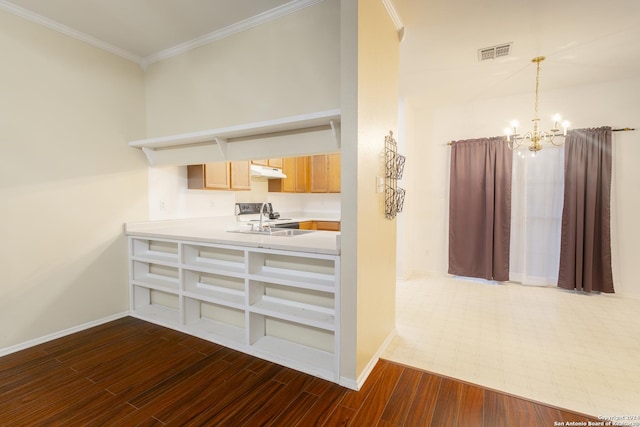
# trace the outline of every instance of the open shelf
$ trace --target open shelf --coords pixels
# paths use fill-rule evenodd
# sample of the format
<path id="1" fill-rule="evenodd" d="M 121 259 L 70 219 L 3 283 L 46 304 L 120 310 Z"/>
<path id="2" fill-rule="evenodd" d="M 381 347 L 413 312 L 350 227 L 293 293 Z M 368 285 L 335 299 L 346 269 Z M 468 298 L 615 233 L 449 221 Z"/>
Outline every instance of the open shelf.
<path id="1" fill-rule="evenodd" d="M 340 379 L 339 351 L 340 325 L 338 320 L 340 256 L 189 241 L 157 240 L 140 237 L 130 237 L 129 249 L 131 312 L 133 316 L 168 327 L 314 375 L 336 382 Z"/>
<path id="2" fill-rule="evenodd" d="M 243 277 L 245 270 L 245 254 L 243 250 L 231 249 L 214 246 L 184 245 L 183 247 L 184 257 L 183 261 L 186 267 L 191 269 L 214 274 L 222 274 L 237 277 Z"/>
<path id="3" fill-rule="evenodd" d="M 205 318 L 201 318 L 187 324 L 186 328 L 191 331 L 196 335 L 203 338 L 223 344 L 227 344 L 231 345 L 235 348 L 239 345 L 244 345 L 244 329 L 218 321 Z"/>
<path id="4" fill-rule="evenodd" d="M 335 284 L 337 271 L 335 260 L 330 258 L 303 256 L 301 254 L 285 255 L 278 253 L 255 252 L 257 253 L 249 253 L 249 279 L 299 288 L 303 288 L 325 292 L 335 293 Z"/>
<path id="5" fill-rule="evenodd" d="M 341 113 L 339 109 L 330 110 L 221 128 L 137 140 L 129 142 L 130 147 L 141 148 L 152 165 L 170 164 L 183 165 L 222 161 L 247 160 L 254 158 L 267 158 L 270 153 L 290 149 L 293 143 L 297 145 L 296 155 L 335 151 L 340 148 L 340 123 Z"/>
<path id="6" fill-rule="evenodd" d="M 177 267 L 178 261 L 178 247 L 177 243 L 146 239 L 133 239 L 131 243 L 132 259 L 152 263 L 158 263 L 168 265 L 172 265 Z"/>
<path id="7" fill-rule="evenodd" d="M 288 271 L 284 269 L 264 267 L 256 273 L 249 275 L 249 279 L 260 281 L 275 283 L 282 285 L 334 293 L 335 291 L 335 276 L 316 273 Z"/>
<path id="8" fill-rule="evenodd" d="M 249 310 L 254 313 L 266 315 L 270 317 L 277 318 L 304 325 L 312 326 L 317 328 L 331 331 L 335 331 L 335 315 L 333 310 L 311 305 L 298 303 L 294 304 L 285 300 L 263 296 L 261 300 L 249 306 Z"/>
<path id="9" fill-rule="evenodd" d="M 184 270 L 184 295 L 192 298 L 199 299 L 232 307 L 243 310 L 245 305 L 245 283 L 244 279 L 229 277 L 202 272 L 189 270 Z"/>
<path id="10" fill-rule="evenodd" d="M 285 364 L 315 375 L 331 380 L 335 380 L 336 376 L 334 367 L 335 355 L 332 353 L 320 350 L 283 339 L 271 336 L 264 336 L 256 341 L 252 346 L 257 353 L 264 353 L 271 360 Z"/>
<path id="11" fill-rule="evenodd" d="M 177 267 L 162 265 L 133 260 L 133 275 L 132 280 L 133 284 L 144 286 L 164 291 L 166 292 L 177 293 L 179 289 L 179 271 Z"/>
<path id="12" fill-rule="evenodd" d="M 146 287 L 133 285 L 132 292 L 132 313 L 137 316 L 150 320 L 150 321 L 168 326 L 175 326 L 180 323 L 179 296 L 174 294 L 156 290 Z"/>
<path id="13" fill-rule="evenodd" d="M 134 309 L 133 314 L 142 318 L 147 319 L 155 323 L 173 326 L 179 324 L 179 311 L 174 309 L 158 305 L 148 305 Z"/>
<path id="14" fill-rule="evenodd" d="M 235 345 L 244 344 L 245 334 L 245 317 L 243 309 L 238 309 L 193 298 L 184 297 L 185 322 L 185 326 L 189 329 L 197 332 L 199 336 L 208 335 L 215 337 L 215 341 L 221 341 L 233 343 Z"/>

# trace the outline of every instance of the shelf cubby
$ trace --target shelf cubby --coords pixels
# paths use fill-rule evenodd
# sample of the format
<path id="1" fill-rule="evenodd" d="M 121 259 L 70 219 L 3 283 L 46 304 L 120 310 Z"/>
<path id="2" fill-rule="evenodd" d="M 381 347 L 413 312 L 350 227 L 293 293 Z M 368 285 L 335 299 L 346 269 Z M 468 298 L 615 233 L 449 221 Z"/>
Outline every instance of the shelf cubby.
<path id="1" fill-rule="evenodd" d="M 179 271 L 178 267 L 169 266 L 161 264 L 132 260 L 132 279 L 134 284 L 147 286 L 147 287 L 168 292 L 172 292 L 177 293 L 179 289 Z"/>
<path id="2" fill-rule="evenodd" d="M 277 284 L 253 281 L 249 282 L 249 311 L 268 316 L 330 331 L 335 331 L 335 319 L 334 298 L 333 294 L 302 288 L 295 289 Z"/>
<path id="3" fill-rule="evenodd" d="M 245 280 L 237 277 L 220 275 L 205 272 L 189 270 L 184 270 L 184 292 L 185 296 L 201 299 L 207 301 L 240 309 L 244 309 L 245 301 Z"/>
<path id="4" fill-rule="evenodd" d="M 228 343 L 234 346 L 243 345 L 245 338 L 245 319 L 244 310 L 236 309 L 192 298 L 186 297 L 184 299 L 185 324 L 186 328 L 195 332 L 200 336 L 209 336 L 214 341 L 222 343 Z"/>
<path id="5" fill-rule="evenodd" d="M 144 239 L 132 239 L 131 244 L 131 248 L 132 258 L 137 260 L 177 266 L 179 257 L 178 252 L 178 244 L 175 242 L 169 242 L 160 240 Z"/>
<path id="6" fill-rule="evenodd" d="M 132 291 L 132 309 L 133 313 L 156 323 L 174 327 L 180 323 L 179 299 L 178 295 L 168 293 L 145 287 L 134 285 Z"/>
<path id="7" fill-rule="evenodd" d="M 193 269 L 197 269 L 201 271 L 215 273 L 230 275 L 237 277 L 242 277 L 245 272 L 245 251 L 240 249 L 230 248 L 226 248 L 219 246 L 195 245 L 189 244 L 183 246 L 183 262 L 186 267 Z"/>
<path id="8" fill-rule="evenodd" d="M 303 257 L 259 252 L 249 253 L 249 278 L 253 280 L 259 280 L 300 288 L 304 288 L 326 292 L 335 292 L 335 283 L 336 265 L 333 259 Z"/>

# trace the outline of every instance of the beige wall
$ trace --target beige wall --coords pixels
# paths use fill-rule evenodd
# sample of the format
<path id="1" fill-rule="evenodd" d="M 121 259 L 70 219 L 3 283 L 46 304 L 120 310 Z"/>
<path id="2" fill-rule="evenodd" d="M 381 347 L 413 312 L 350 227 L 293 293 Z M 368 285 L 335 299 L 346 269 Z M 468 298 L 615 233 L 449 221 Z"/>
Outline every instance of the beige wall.
<path id="1" fill-rule="evenodd" d="M 384 193 L 376 193 L 376 177 L 384 175 L 384 138 L 391 131 L 398 135 L 398 88 L 399 42 L 397 32 L 381 1 L 360 0 L 358 4 L 357 47 L 357 146 L 354 154 L 357 168 L 350 184 L 355 186 L 355 202 L 348 202 L 352 211 L 356 212 L 356 245 L 355 264 L 357 279 L 357 325 L 356 338 L 357 346 L 356 374 L 359 378 L 371 365 L 372 360 L 395 326 L 396 227 L 396 220 L 386 220 L 384 212 Z M 343 213 L 345 208 L 343 197 Z"/>
<path id="2" fill-rule="evenodd" d="M 146 75 L 148 137 L 159 136 L 217 128 L 339 108 L 340 104 L 339 84 L 340 28 L 338 0 L 327 0 L 297 12 L 150 66 Z"/>
<path id="3" fill-rule="evenodd" d="M 53 333 L 128 311 L 127 268 L 127 248 L 122 226 L 125 221 L 144 219 L 147 213 L 146 164 L 141 152 L 127 148 L 127 140 L 144 137 L 144 94 L 143 73 L 137 65 L 0 10 L 0 49 L 2 53 L 0 111 L 0 269 L 0 351 Z"/>

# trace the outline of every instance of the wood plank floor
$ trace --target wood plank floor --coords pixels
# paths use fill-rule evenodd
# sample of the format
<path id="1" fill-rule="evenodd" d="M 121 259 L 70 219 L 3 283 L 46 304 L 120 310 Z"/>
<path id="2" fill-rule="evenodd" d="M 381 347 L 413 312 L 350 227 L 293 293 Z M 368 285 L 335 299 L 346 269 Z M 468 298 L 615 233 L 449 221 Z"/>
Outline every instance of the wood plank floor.
<path id="1" fill-rule="evenodd" d="M 0 358 L 0 426 L 268 426 L 488 426 L 553 426 L 557 422 L 598 420 L 575 413 L 546 406 L 383 360 L 378 363 L 361 390 L 357 392 L 187 335 L 130 317 L 121 319 Z"/>

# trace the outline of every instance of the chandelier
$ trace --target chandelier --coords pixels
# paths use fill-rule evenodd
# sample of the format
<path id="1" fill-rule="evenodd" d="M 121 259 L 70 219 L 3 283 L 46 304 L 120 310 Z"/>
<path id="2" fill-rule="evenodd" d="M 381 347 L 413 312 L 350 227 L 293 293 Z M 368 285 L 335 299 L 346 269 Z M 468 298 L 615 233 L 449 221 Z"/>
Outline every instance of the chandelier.
<path id="1" fill-rule="evenodd" d="M 538 105 L 539 101 L 539 86 L 540 64 L 545 58 L 543 55 L 532 59 L 532 62 L 537 63 L 536 79 L 534 117 L 532 120 L 533 124 L 533 131 L 522 134 L 518 134 L 518 122 L 513 120 L 510 128 L 505 129 L 505 133 L 507 137 L 507 142 L 509 149 L 516 150 L 523 144 L 527 144 L 527 148 L 533 155 L 542 149 L 542 142 L 546 142 L 558 146 L 563 144 L 570 123 L 566 121 L 562 121 L 561 117 L 558 113 L 553 118 L 554 124 L 552 129 L 545 131 L 539 131 Z M 561 137 L 563 141 L 553 140 L 557 137 Z M 562 130 L 558 126 L 561 121 Z"/>

